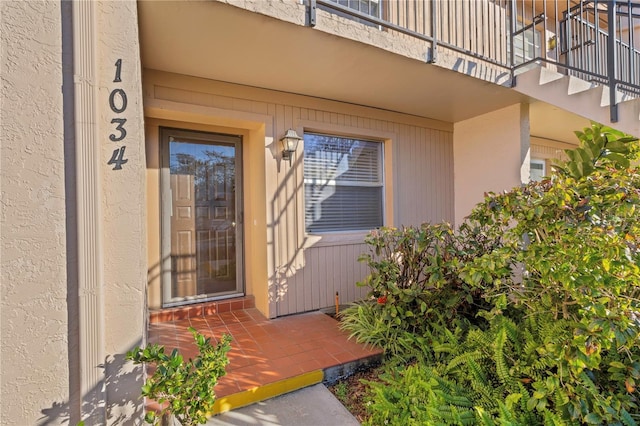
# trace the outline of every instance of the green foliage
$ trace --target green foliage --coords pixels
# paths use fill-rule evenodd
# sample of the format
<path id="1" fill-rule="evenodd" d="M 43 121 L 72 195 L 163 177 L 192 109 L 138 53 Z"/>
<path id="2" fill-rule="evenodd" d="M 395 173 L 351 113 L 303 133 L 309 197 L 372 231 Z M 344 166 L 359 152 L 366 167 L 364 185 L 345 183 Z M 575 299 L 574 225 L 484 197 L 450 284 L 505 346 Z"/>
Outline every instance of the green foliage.
<path id="1" fill-rule="evenodd" d="M 640 278 L 640 170 L 630 167 L 638 152 L 637 140 L 595 123 L 582 132 L 576 132 L 581 144 L 550 178 L 499 194 L 488 194 L 456 233 L 447 225 L 424 225 L 420 228 L 382 229 L 367 239 L 373 251 L 363 257 L 373 271 L 365 283 L 370 286 L 374 301 L 346 313 L 346 327 L 357 339 L 384 346 L 388 353 L 419 361 L 411 367 L 400 366 L 379 385 L 372 384 L 371 424 L 408 424 L 563 425 L 586 424 L 634 425 L 640 423 Z M 367 322 L 353 320 L 356 311 L 366 314 Z M 409 346 L 390 341 L 397 336 L 411 342 Z M 398 331 L 414 334 L 413 341 Z"/>
<path id="2" fill-rule="evenodd" d="M 389 328 L 407 331 L 419 335 L 424 334 L 433 322 L 452 322 L 465 317 L 472 317 L 477 305 L 485 303 L 480 297 L 480 291 L 467 283 L 459 277 L 459 267 L 470 259 L 491 248 L 496 244 L 497 239 L 487 240 L 477 233 L 477 228 L 465 226 L 459 233 L 454 232 L 449 224 L 430 225 L 426 224 L 418 228 L 408 227 L 400 229 L 392 228 L 384 228 L 372 232 L 366 240 L 371 252 L 361 255 L 360 260 L 368 264 L 372 272 L 365 280 L 357 285 L 370 287 L 370 297 L 378 304 L 368 308 L 382 324 Z"/>
<path id="3" fill-rule="evenodd" d="M 592 174 L 595 170 L 609 167 L 627 169 L 633 160 L 638 158 L 638 144 L 630 144 L 638 139 L 611 128 L 592 122 L 591 126 L 580 131 L 574 132 L 580 141 L 580 147 L 570 150 L 564 150 L 570 160 L 565 162 L 559 162 L 554 166 L 561 174 L 578 179 Z"/>
<path id="4" fill-rule="evenodd" d="M 442 379 L 434 370 L 421 364 L 417 364 L 382 375 L 382 382 L 376 383 L 371 383 L 374 403 L 370 405 L 371 416 L 364 425 L 379 425 L 383 424 L 400 425 L 470 425 L 474 424 L 475 415 L 472 408 L 472 402 L 463 389 L 458 388 L 455 384 Z"/>
<path id="5" fill-rule="evenodd" d="M 214 346 L 210 340 L 192 328 L 189 328 L 199 349 L 199 353 L 196 357 L 185 362 L 183 358 L 175 348 L 171 354 L 165 354 L 163 346 L 155 345 L 150 345 L 143 349 L 138 347 L 127 353 L 127 359 L 131 360 L 136 364 L 145 363 L 155 366 L 155 370 L 142 387 L 142 396 L 150 398 L 154 400 L 164 407 L 158 416 L 154 411 L 148 411 L 145 420 L 149 423 L 158 425 L 161 421 L 162 417 L 170 413 L 178 419 L 182 425 L 187 426 L 206 423 L 208 414 L 212 412 L 215 401 L 215 395 L 214 388 L 219 378 L 226 374 L 225 368 L 228 363 L 227 353 L 230 349 L 231 336 L 223 335 L 221 341 Z"/>
<path id="6" fill-rule="evenodd" d="M 416 348 L 420 347 L 420 340 L 418 336 L 407 331 L 403 328 L 391 323 L 382 314 L 382 308 L 372 303 L 365 303 L 361 304 L 355 304 L 342 311 L 340 327 L 350 333 L 350 337 L 355 338 L 358 342 L 366 345 L 384 348 L 387 354 L 406 360 L 412 358 Z"/>
<path id="7" fill-rule="evenodd" d="M 336 396 L 344 405 L 347 400 L 348 398 L 348 387 L 346 383 L 344 382 L 340 382 L 335 385 L 334 391 Z"/>

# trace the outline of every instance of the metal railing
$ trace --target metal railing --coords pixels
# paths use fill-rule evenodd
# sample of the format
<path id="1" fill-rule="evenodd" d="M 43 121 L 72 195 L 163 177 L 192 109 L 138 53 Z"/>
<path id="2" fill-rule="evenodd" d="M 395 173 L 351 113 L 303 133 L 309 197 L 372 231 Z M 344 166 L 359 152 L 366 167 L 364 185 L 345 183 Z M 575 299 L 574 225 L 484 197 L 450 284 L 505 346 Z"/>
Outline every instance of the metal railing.
<path id="1" fill-rule="evenodd" d="M 514 32 L 511 42 L 516 48 L 525 38 L 530 40 L 536 33 L 541 42 L 537 47 L 535 54 L 520 63 L 513 62 L 514 72 L 533 63 L 543 63 L 556 67 L 559 71 L 585 80 L 609 87 L 610 118 L 613 123 L 617 121 L 617 105 L 619 97 L 634 98 L 640 97 L 640 42 L 634 33 L 634 27 L 640 26 L 640 4 L 631 1 L 567 0 L 532 2 L 528 0 L 513 0 L 511 13 L 512 19 L 523 23 L 523 28 Z"/>
<path id="2" fill-rule="evenodd" d="M 378 0 L 374 2 L 380 5 L 373 13 L 368 13 L 372 8 L 359 7 L 364 3 L 370 4 L 375 0 L 309 0 L 309 26 L 315 26 L 315 12 L 318 7 L 343 16 L 348 16 L 360 22 L 379 27 L 382 30 L 414 38 L 426 42 L 428 47 L 427 61 L 432 62 L 436 60 L 438 49 L 444 48 L 457 53 L 473 57 L 498 67 L 510 70 L 506 41 L 509 33 L 508 18 L 510 0 Z"/>
<path id="3" fill-rule="evenodd" d="M 315 26 L 316 11 L 318 7 L 391 33 L 425 42 L 427 47 L 425 61 L 436 62 L 439 51 L 446 50 L 473 58 L 510 73 L 514 85 L 516 72 L 538 64 L 544 64 L 566 74 L 609 87 L 612 123 L 617 121 L 617 103 L 621 94 L 625 97 L 640 97 L 640 37 L 634 34 L 634 27 L 640 26 L 640 3 L 620 0 L 370 0 L 308 0 L 309 26 Z"/>

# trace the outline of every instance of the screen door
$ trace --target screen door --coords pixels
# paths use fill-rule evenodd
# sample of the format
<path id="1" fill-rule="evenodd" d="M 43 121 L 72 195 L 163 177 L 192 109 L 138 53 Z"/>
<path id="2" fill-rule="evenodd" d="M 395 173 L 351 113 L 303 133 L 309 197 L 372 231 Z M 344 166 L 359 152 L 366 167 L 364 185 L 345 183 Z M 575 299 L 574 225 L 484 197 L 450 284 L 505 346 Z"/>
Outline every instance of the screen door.
<path id="1" fill-rule="evenodd" d="M 162 243 L 163 249 L 163 300 L 165 306 L 175 305 L 197 301 L 235 296 L 243 294 L 242 265 L 241 182 L 241 138 L 237 136 L 170 129 L 162 129 L 163 163 L 161 176 L 163 223 Z"/>

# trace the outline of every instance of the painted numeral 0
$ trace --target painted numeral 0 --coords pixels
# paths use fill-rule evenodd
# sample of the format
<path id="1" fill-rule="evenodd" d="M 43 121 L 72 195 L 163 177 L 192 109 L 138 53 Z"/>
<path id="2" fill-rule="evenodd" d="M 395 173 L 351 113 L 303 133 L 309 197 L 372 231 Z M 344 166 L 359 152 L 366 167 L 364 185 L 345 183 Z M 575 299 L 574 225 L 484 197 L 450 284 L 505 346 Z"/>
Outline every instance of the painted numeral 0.
<path id="1" fill-rule="evenodd" d="M 110 93 L 109 100 L 109 104 L 112 111 L 119 114 L 125 111 L 127 106 L 127 98 L 126 94 L 124 90 L 120 88 L 114 90 Z M 120 107 L 117 106 L 115 101 L 117 94 L 120 99 Z"/>

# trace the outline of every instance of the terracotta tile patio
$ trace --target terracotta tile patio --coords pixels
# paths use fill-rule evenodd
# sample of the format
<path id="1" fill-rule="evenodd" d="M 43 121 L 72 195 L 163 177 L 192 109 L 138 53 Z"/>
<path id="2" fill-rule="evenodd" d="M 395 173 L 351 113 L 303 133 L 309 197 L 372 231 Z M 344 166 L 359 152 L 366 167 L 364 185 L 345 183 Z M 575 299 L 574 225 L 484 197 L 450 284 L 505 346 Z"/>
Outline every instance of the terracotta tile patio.
<path id="1" fill-rule="evenodd" d="M 153 317 L 149 329 L 149 343 L 163 344 L 168 352 L 177 347 L 186 358 L 195 356 L 197 349 L 188 328 L 193 327 L 203 334 L 217 338 L 228 332 L 233 338 L 229 355 L 230 363 L 227 369 L 227 375 L 220 379 L 215 391 L 219 398 L 311 372 L 380 354 L 379 350 L 372 350 L 347 339 L 348 335 L 339 330 L 337 321 L 321 312 L 314 312 L 289 316 L 271 320 L 267 319 L 254 307 L 246 307 L 222 312 L 196 308 L 185 315 L 166 315 Z"/>

